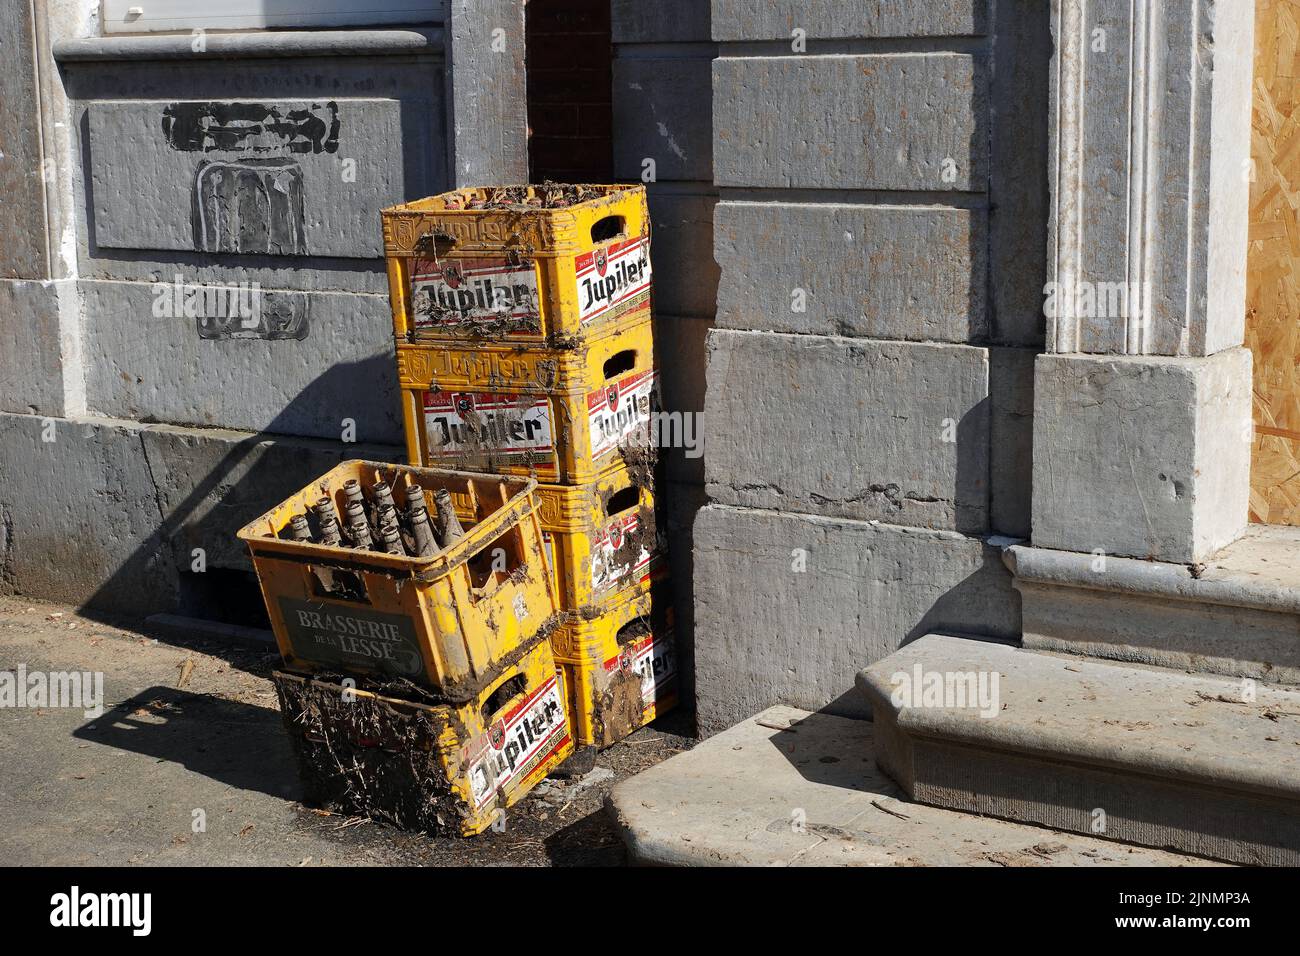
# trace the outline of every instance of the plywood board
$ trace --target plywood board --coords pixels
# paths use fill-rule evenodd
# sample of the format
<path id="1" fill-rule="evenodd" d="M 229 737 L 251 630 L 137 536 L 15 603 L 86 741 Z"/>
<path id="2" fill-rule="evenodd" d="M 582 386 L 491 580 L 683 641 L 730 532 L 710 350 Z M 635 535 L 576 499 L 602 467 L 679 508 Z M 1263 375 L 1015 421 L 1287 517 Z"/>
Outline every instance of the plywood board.
<path id="1" fill-rule="evenodd" d="M 1252 521 L 1300 526 L 1300 112 L 1296 108 L 1300 95 L 1300 0 L 1257 0 L 1252 146 L 1253 172 L 1251 185 L 1246 344 L 1254 355 L 1254 413 L 1255 427 L 1250 502 Z"/>

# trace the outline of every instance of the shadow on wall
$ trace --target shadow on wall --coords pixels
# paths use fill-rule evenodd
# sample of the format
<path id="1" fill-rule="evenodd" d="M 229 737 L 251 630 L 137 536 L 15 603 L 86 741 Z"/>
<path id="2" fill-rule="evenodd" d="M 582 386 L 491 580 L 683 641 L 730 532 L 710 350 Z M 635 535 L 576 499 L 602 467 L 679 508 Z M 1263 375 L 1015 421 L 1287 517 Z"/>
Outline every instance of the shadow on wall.
<path id="1" fill-rule="evenodd" d="M 1006 581 L 998 581 L 1002 571 L 994 565 L 985 567 L 969 575 L 938 597 L 915 625 L 910 628 L 896 648 L 886 648 L 887 652 L 862 659 L 860 666 L 865 667 L 929 634 L 942 633 L 978 641 L 1018 644 L 1020 639 L 1021 594 Z M 852 687 L 822 707 L 819 712 L 834 716 L 871 719 L 871 709 L 866 697 L 858 688 Z M 980 627 L 980 633 L 969 633 L 974 622 Z"/>
<path id="2" fill-rule="evenodd" d="M 245 626 L 269 627 L 261 596 L 243 543 L 234 536 L 239 529 L 341 461 L 354 458 L 402 461 L 401 446 L 279 436 L 301 417 L 299 410 L 319 402 L 335 402 L 364 383 L 396 377 L 391 357 L 380 355 L 362 361 L 339 363 L 320 376 L 277 415 L 264 432 L 240 439 L 235 433 L 215 431 L 210 436 L 195 428 L 146 427 L 140 438 L 161 521 L 84 603 L 80 610 L 85 615 L 176 613 Z"/>

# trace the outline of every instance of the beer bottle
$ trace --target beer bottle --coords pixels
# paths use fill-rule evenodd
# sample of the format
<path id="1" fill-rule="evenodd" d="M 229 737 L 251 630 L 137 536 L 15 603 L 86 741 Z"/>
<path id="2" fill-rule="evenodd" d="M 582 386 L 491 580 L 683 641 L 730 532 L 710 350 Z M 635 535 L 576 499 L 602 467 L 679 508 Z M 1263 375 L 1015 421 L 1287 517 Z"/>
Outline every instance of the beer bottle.
<path id="1" fill-rule="evenodd" d="M 366 516 L 364 503 L 351 501 L 347 506 L 348 527 L 351 533 L 354 548 L 369 550 L 373 548 L 373 541 L 370 526 Z"/>
<path id="2" fill-rule="evenodd" d="M 377 512 L 382 513 L 386 507 L 396 509 L 390 486 L 387 482 L 379 481 L 370 488 Z"/>
<path id="3" fill-rule="evenodd" d="M 292 540 L 299 542 L 312 543 L 312 536 L 309 523 L 305 515 L 299 514 L 292 516 L 290 524 L 290 533 Z"/>
<path id="4" fill-rule="evenodd" d="M 414 553 L 421 557 L 428 557 L 438 553 L 439 545 L 434 528 L 430 522 L 427 511 L 423 506 L 410 512 L 409 519 L 414 539 Z"/>
<path id="5" fill-rule="evenodd" d="M 437 530 L 444 547 L 449 547 L 457 540 L 464 536 L 464 532 L 455 513 L 450 494 L 448 490 L 444 488 L 438 490 L 435 494 L 435 502 L 437 513 Z"/>
<path id="6" fill-rule="evenodd" d="M 416 511 L 427 511 L 427 506 L 423 487 L 414 483 L 410 483 L 406 489 L 405 496 L 408 518 Z"/>
<path id="7" fill-rule="evenodd" d="M 342 542 L 339 525 L 336 518 L 326 514 L 320 518 L 321 543 L 328 546 L 337 547 L 341 546 Z"/>
<path id="8" fill-rule="evenodd" d="M 383 550 L 389 554 L 405 556 L 406 553 L 398 526 L 394 522 L 381 526 L 380 531 L 381 542 Z"/>
<path id="9" fill-rule="evenodd" d="M 327 518 L 332 520 L 336 526 L 339 524 L 340 518 L 332 497 L 327 495 L 319 498 L 314 506 L 314 509 L 320 522 L 324 524 Z"/>

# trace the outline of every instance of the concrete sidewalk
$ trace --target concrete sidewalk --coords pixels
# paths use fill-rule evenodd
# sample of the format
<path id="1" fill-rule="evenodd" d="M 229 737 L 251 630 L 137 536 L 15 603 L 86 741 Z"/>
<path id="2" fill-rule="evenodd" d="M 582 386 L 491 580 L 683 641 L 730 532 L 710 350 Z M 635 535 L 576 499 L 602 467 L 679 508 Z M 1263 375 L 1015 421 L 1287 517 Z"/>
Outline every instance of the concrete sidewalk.
<path id="1" fill-rule="evenodd" d="M 647 728 L 601 755 L 597 770 L 580 781 L 550 780 L 508 813 L 506 830 L 471 840 L 439 839 L 397 831 L 365 820 L 323 814 L 300 807 L 296 772 L 268 675 L 279 659 L 273 648 L 244 647 L 223 643 L 184 647 L 157 641 L 151 635 L 80 616 L 71 609 L 17 598 L 0 598 L 0 670 L 103 672 L 104 714 L 90 718 L 79 708 L 0 707 L 0 800 L 6 824 L 0 831 L 0 859 L 11 865 L 511 865 L 622 864 L 624 847 L 600 806 L 610 785 L 686 747 L 684 739 Z"/>

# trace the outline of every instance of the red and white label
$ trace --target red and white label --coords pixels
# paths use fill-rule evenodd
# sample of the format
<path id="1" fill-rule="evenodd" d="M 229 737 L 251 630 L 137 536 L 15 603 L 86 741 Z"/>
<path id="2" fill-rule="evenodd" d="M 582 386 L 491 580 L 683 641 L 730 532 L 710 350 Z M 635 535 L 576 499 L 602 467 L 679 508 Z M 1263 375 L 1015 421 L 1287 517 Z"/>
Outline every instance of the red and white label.
<path id="1" fill-rule="evenodd" d="M 584 323 L 600 317 L 624 302 L 649 289 L 651 284 L 651 266 L 648 238 L 638 237 L 609 245 L 577 257 L 575 261 L 580 320 Z"/>
<path id="2" fill-rule="evenodd" d="M 533 262 L 486 258 L 454 259 L 438 260 L 416 259 L 412 266 L 412 311 L 416 328 L 432 328 L 469 322 L 481 322 L 505 318 L 520 319 L 535 319 L 540 317 L 537 271 Z"/>
<path id="3" fill-rule="evenodd" d="M 674 637 L 671 633 L 657 637 L 649 635 L 622 648 L 620 654 L 606 661 L 604 667 L 607 673 L 629 668 L 640 678 L 644 714 L 648 714 L 658 703 L 666 703 L 675 693 L 677 666 Z"/>
<path id="4" fill-rule="evenodd" d="M 657 375 L 654 369 L 634 374 L 588 394 L 587 398 L 592 459 L 597 458 L 616 448 L 628 436 L 643 429 L 645 442 L 649 444 L 651 416 L 654 405 L 654 394 L 657 383 Z"/>
<path id="5" fill-rule="evenodd" d="M 651 558 L 651 552 L 642 544 L 633 560 L 619 562 L 616 556 L 623 547 L 627 537 L 641 528 L 639 513 L 634 513 L 615 519 L 605 526 L 591 542 L 591 582 L 593 591 L 599 593 L 616 585 L 624 579 L 640 575 L 648 569 Z"/>
<path id="6" fill-rule="evenodd" d="M 476 741 L 480 749 L 471 759 L 469 773 L 474 809 L 480 809 L 514 782 L 524 780 L 545 760 L 569 739 L 569 731 L 557 680 L 552 676 L 547 683 L 495 722 L 488 732 L 487 739 Z"/>
<path id="7" fill-rule="evenodd" d="M 520 396 L 483 393 L 441 391 L 424 393 L 424 416 L 430 455 L 446 456 L 459 453 L 552 452 L 554 443 L 549 404 L 544 396 Z"/>

